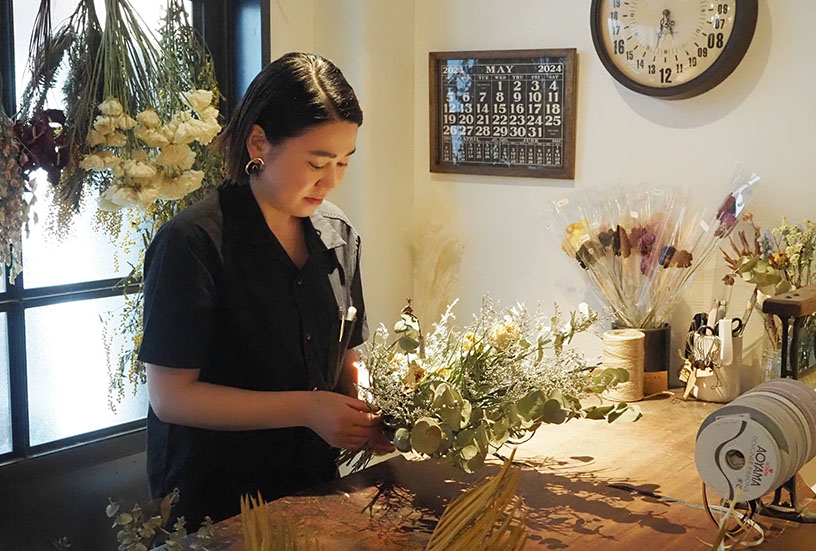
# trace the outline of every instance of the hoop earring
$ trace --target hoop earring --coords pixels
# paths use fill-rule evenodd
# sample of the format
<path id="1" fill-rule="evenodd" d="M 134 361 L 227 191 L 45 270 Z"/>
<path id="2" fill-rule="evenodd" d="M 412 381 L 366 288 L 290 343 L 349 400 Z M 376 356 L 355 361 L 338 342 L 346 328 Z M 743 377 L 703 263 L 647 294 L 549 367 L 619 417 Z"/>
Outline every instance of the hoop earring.
<path id="1" fill-rule="evenodd" d="M 252 176 L 257 174 L 263 170 L 265 166 L 264 160 L 259 157 L 253 157 L 245 166 L 245 172 L 248 176 Z"/>

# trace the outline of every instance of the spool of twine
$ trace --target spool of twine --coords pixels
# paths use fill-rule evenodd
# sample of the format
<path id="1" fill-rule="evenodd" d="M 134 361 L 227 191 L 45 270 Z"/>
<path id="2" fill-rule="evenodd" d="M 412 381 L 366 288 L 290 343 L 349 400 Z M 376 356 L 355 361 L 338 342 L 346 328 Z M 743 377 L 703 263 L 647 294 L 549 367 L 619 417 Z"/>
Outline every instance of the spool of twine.
<path id="1" fill-rule="evenodd" d="M 603 368 L 618 368 L 626 370 L 629 374 L 629 381 L 619 384 L 605 392 L 604 396 L 610 399 L 622 401 L 637 401 L 643 398 L 644 346 L 645 333 L 636 329 L 623 328 L 606 331 L 603 335 Z"/>

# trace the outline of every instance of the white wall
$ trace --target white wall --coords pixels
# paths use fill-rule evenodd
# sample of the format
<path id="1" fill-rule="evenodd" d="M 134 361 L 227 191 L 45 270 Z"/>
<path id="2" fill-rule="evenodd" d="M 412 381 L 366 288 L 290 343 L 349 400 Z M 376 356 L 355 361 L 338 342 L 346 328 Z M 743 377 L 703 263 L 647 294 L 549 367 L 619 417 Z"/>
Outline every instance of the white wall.
<path id="1" fill-rule="evenodd" d="M 763 178 L 751 208 L 762 226 L 776 225 L 783 214 L 794 220 L 816 216 L 811 157 L 816 137 L 816 103 L 812 98 L 816 83 L 812 57 L 814 43 L 808 29 L 816 19 L 816 4 L 809 0 L 761 1 L 755 37 L 742 63 L 724 83 L 699 97 L 677 101 L 656 100 L 623 89 L 607 74 L 593 50 L 589 27 L 589 3 L 570 0 L 315 0 L 307 3 L 313 14 L 313 43 L 315 50 L 336 59 L 358 91 L 367 117 L 359 142 L 359 159 L 337 199 L 363 230 L 366 241 L 365 277 L 369 305 L 375 321 L 389 321 L 411 288 L 407 258 L 400 246 L 401 234 L 398 228 L 403 211 L 413 201 L 437 191 L 452 201 L 456 216 L 451 220 L 465 246 L 458 291 L 460 316 L 475 311 L 484 292 L 507 303 L 519 300 L 548 307 L 554 300 L 569 306 L 591 297 L 574 262 L 563 254 L 543 224 L 549 203 L 574 189 L 642 181 L 657 184 L 689 186 L 705 205 L 718 201 L 725 192 L 735 163 L 740 160 Z M 428 51 L 565 47 L 578 50 L 577 151 L 575 180 L 558 180 L 433 174 L 428 171 Z M 678 306 L 673 322 L 675 349 L 693 311 L 709 308 L 712 299 L 720 293 L 721 262 L 701 272 Z M 748 296 L 745 286 L 734 293 Z"/>

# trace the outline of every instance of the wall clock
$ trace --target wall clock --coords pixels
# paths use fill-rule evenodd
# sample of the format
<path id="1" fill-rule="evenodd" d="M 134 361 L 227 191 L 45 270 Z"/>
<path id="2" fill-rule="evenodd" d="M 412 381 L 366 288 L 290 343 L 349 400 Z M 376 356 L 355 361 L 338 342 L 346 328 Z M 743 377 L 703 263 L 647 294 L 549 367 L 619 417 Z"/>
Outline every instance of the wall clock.
<path id="1" fill-rule="evenodd" d="M 709 90 L 721 82 L 736 68 L 748 49 L 756 26 L 758 9 L 757 0 L 591 0 L 590 25 L 594 46 L 604 66 L 615 79 L 626 87 L 639 93 L 666 99 L 680 99 L 692 97 Z"/>

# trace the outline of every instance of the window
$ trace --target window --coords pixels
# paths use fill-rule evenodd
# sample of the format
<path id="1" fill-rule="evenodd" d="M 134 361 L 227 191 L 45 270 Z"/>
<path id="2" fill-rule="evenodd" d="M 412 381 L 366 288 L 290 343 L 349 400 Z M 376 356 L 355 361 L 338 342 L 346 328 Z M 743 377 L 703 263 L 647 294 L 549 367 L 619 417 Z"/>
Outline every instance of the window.
<path id="1" fill-rule="evenodd" d="M 4 268 L 0 280 L 0 466 L 19 462 L 36 455 L 143 429 L 147 408 L 146 390 L 141 387 L 134 395 L 129 388 L 114 413 L 108 406 L 108 372 L 101 317 L 124 304 L 121 288 L 115 286 L 129 271 L 137 250 L 127 254 L 102 231 L 94 227 L 95 204 L 91 199 L 74 218 L 70 234 L 59 240 L 49 229 L 52 201 L 50 185 L 42 176 L 36 183 L 37 202 L 32 209 L 39 219 L 23 242 L 24 272 L 13 282 L 7 282 Z M 3 78 L 3 102 L 7 112 L 13 113 L 25 86 L 29 38 L 40 2 L 17 0 L 0 0 L 0 68 Z M 142 0 L 134 3 L 147 24 L 157 30 L 167 0 Z M 51 1 L 51 19 L 55 28 L 74 11 L 77 1 Z M 204 6 L 215 3 L 206 0 L 185 1 L 194 21 L 205 23 Z M 47 106 L 60 108 L 61 103 L 59 81 L 48 99 Z M 104 0 L 95 0 L 98 16 L 104 22 Z M 214 6 L 206 18 L 218 16 Z M 113 342 L 111 349 L 115 355 L 119 343 Z"/>

